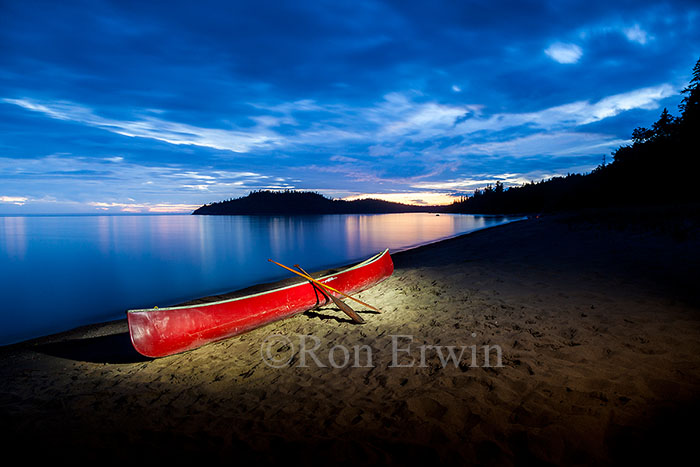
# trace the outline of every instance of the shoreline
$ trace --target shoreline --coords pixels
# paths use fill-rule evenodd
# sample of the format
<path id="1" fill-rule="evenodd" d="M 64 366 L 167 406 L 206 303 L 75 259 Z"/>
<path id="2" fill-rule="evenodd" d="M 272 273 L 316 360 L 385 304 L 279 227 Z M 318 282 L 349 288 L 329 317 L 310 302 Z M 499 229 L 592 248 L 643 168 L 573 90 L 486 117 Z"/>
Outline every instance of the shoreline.
<path id="1" fill-rule="evenodd" d="M 397 254 L 408 252 L 425 247 L 469 235 L 482 231 L 492 229 L 526 220 L 530 217 L 526 215 L 502 215 L 480 214 L 441 213 L 438 215 L 468 215 L 482 217 L 497 217 L 514 218 L 514 219 L 501 224 L 479 228 L 468 232 L 461 233 L 446 237 L 443 237 L 435 240 L 401 249 L 398 249 L 391 252 L 392 257 Z"/>
<path id="2" fill-rule="evenodd" d="M 97 329 L 126 323 L 126 315 L 122 318 L 82 325 L 65 330 L 30 338 L 7 344 L 0 345 L 0 352 L 15 346 L 30 345 L 34 343 L 51 342 L 64 339 L 77 338 L 82 335 L 93 335 Z M 272 282 L 264 282 L 257 284 L 253 284 L 244 288 L 214 295 L 199 297 L 169 306 L 180 306 L 193 303 L 202 303 L 216 297 L 221 300 L 243 295 L 256 291 L 279 287 L 302 281 L 294 277 Z M 393 259 L 398 254 L 409 253 L 415 250 L 473 234 L 480 231 L 492 229 L 527 220 L 527 216 L 521 216 L 477 214 L 477 216 L 494 217 L 517 217 L 517 219 L 501 224 L 481 228 L 472 231 L 438 239 L 406 248 L 389 251 Z M 343 269 L 363 260 L 359 260 L 352 263 L 314 272 L 314 276 L 327 274 L 331 271 Z"/>
<path id="3" fill-rule="evenodd" d="M 683 432 L 684 423 L 700 415 L 700 303 L 693 285 L 700 252 L 698 235 L 680 228 L 653 229 L 612 216 L 616 223 L 575 214 L 525 220 L 478 231 L 392 255 L 396 270 L 390 278 L 357 296 L 384 311 L 380 315 L 357 309 L 366 319 L 365 325 L 353 325 L 332 305 L 301 314 L 237 336 L 169 357 L 149 359 L 130 353 L 125 323 L 111 322 L 0 348 L 0 411 L 9 446 L 18 447 L 41 440 L 51 458 L 128 459 L 144 451 L 148 459 L 228 461 L 232 458 L 269 463 L 293 459 L 309 462 L 342 458 L 349 462 L 402 464 L 419 462 L 495 464 L 539 463 L 568 464 L 602 464 L 682 458 L 690 454 L 692 433 Z M 499 346 L 502 366 L 470 365 L 469 353 L 445 364 L 445 349 Z M 286 366 L 270 367 L 261 346 L 272 335 L 289 337 L 293 352 L 281 345 L 270 348 L 273 355 L 291 356 Z M 364 345 L 374 360 L 333 366 L 328 358 L 335 346 L 337 360 L 344 364 L 342 347 L 351 350 Z M 299 335 L 318 340 L 319 365 L 309 356 L 301 366 Z M 393 336 L 410 336 L 411 351 L 400 355 L 401 366 L 392 366 Z"/>

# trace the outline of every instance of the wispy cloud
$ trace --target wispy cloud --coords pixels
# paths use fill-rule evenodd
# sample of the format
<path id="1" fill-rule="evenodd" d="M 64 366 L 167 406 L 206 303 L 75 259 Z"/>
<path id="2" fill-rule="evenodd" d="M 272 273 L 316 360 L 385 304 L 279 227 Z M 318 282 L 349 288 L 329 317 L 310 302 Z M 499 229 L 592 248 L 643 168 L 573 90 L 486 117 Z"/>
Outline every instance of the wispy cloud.
<path id="1" fill-rule="evenodd" d="M 671 84 L 662 84 L 662 85 L 640 89 L 626 93 L 618 94 L 605 98 L 590 106 L 586 106 L 582 111 L 577 114 L 582 117 L 581 124 L 587 124 L 615 116 L 625 111 L 636 109 L 653 109 L 658 107 L 660 101 L 677 93 L 677 90 Z"/>
<path id="2" fill-rule="evenodd" d="M 121 135 L 232 151 L 264 154 L 260 159 L 247 156 L 246 161 L 234 165 L 242 170 L 229 169 L 233 164 L 225 157 L 200 161 L 185 155 L 182 162 L 166 164 L 132 162 L 121 155 L 102 154 L 99 158 L 62 154 L 20 160 L 0 157 L 0 176 L 9 181 L 13 189 L 8 194 L 21 193 L 22 180 L 46 181 L 45 188 L 37 188 L 34 198 L 51 195 L 50 186 L 61 184 L 64 202 L 80 199 L 86 191 L 93 193 L 90 208 L 150 212 L 154 209 L 170 210 L 189 209 L 193 201 L 204 203 L 241 195 L 255 189 L 324 188 L 328 183 L 328 174 L 333 174 L 339 194 L 352 185 L 363 185 L 375 193 L 378 187 L 415 193 L 430 191 L 437 193 L 470 190 L 486 179 L 460 176 L 464 170 L 485 166 L 490 161 L 523 160 L 583 157 L 612 150 L 627 141 L 615 136 L 582 129 L 586 125 L 610 118 L 633 109 L 653 109 L 678 90 L 667 83 L 604 97 L 596 101 L 583 100 L 523 113 L 491 113 L 482 103 L 457 105 L 437 101 L 415 91 L 389 93 L 376 103 L 367 106 L 333 105 L 323 106 L 310 100 L 267 106 L 271 117 L 257 116 L 256 123 L 245 131 L 202 128 L 147 115 L 143 118 L 123 121 L 98 115 L 96 111 L 74 103 L 41 101 L 30 99 L 3 99 L 7 103 L 60 120 L 73 122 Z M 279 157 L 272 149 L 300 158 L 300 163 L 276 170 L 273 157 Z M 274 126 L 283 121 L 288 125 L 283 136 Z M 310 115 L 324 114 L 324 119 L 309 123 Z M 520 178 L 503 178 L 504 183 L 518 183 Z M 404 202 L 429 199 L 399 197 Z M 14 203 L 33 204 L 32 199 L 18 200 Z M 138 196 L 138 202 L 127 201 L 129 196 Z M 321 154 L 320 161 L 306 154 Z"/>
<path id="3" fill-rule="evenodd" d="M 177 145 L 192 145 L 244 153 L 257 148 L 270 148 L 280 143 L 279 135 L 261 125 L 245 130 L 233 129 L 229 130 L 199 127 L 191 125 L 169 121 L 147 115 L 135 120 L 125 121 L 105 118 L 95 114 L 93 110 L 81 105 L 70 102 L 61 101 L 55 102 L 41 102 L 31 99 L 18 99 L 4 98 L 4 102 L 16 105 L 29 110 L 42 113 L 54 119 L 74 122 L 102 129 L 125 136 L 147 138 L 166 142 Z"/>
<path id="4" fill-rule="evenodd" d="M 375 138 L 380 141 L 394 139 L 398 137 L 416 140 L 424 140 L 442 136 L 452 128 L 457 120 L 474 114 L 482 107 L 477 105 L 467 105 L 459 106 L 440 103 L 432 101 L 424 102 L 417 102 L 409 97 L 406 93 L 394 92 L 384 96 L 384 101 L 371 108 L 359 111 L 379 126 Z"/>
<path id="5" fill-rule="evenodd" d="M 584 101 L 578 101 L 533 112 L 523 113 L 499 113 L 486 118 L 468 118 L 456 125 L 456 131 L 462 133 L 471 133 L 484 130 L 497 131 L 523 125 L 550 130 L 559 128 L 585 125 L 615 116 L 625 111 L 636 109 L 652 109 L 658 107 L 660 101 L 678 92 L 671 84 L 666 83 L 659 85 L 635 90 L 606 97 L 596 102 Z"/>
<path id="6" fill-rule="evenodd" d="M 113 202 L 109 203 L 101 202 L 89 202 L 88 205 L 103 211 L 115 211 L 133 213 L 181 213 L 190 212 L 199 207 L 199 205 L 183 204 L 159 203 L 152 204 L 148 203 L 117 203 Z"/>
<path id="7" fill-rule="evenodd" d="M 653 109 L 660 100 L 674 94 L 676 90 L 668 83 L 603 98 L 597 102 L 579 101 L 528 113 L 501 113 L 486 117 L 481 117 L 484 106 L 480 104 L 453 105 L 430 101 L 415 101 L 416 94 L 395 92 L 385 95 L 383 100 L 369 107 L 333 106 L 323 107 L 311 101 L 303 101 L 267 107 L 287 114 L 293 109 L 298 112 L 324 111 L 333 118 L 283 136 L 271 128 L 278 121 L 273 117 L 256 117 L 258 124 L 244 131 L 236 129 L 228 130 L 198 127 L 147 116 L 139 120 L 121 121 L 98 116 L 91 109 L 74 103 L 62 102 L 41 102 L 30 99 L 3 99 L 4 102 L 47 115 L 52 118 L 84 124 L 127 136 L 153 139 L 179 145 L 193 145 L 244 153 L 293 146 L 334 146 L 350 140 L 370 144 L 377 148 L 380 143 L 401 140 L 424 141 L 437 138 L 458 136 L 484 130 L 497 131 L 521 125 L 529 125 L 549 129 L 570 125 L 582 125 L 598 121 L 635 108 Z M 107 160 L 118 162 L 120 157 L 112 157 Z"/>
<path id="8" fill-rule="evenodd" d="M 582 50 L 577 44 L 557 42 L 551 45 L 543 52 L 554 60 L 562 64 L 572 64 L 577 63 L 583 54 Z"/>
<path id="9" fill-rule="evenodd" d="M 27 197 L 19 196 L 0 196 L 0 203 L 7 203 L 14 204 L 20 206 L 24 205 L 27 201 L 28 199 Z"/>
<path id="10" fill-rule="evenodd" d="M 192 202 L 201 204 L 243 194 L 250 190 L 272 188 L 294 188 L 284 177 L 272 177 L 249 171 L 209 170 L 189 170 L 176 166 L 147 166 L 121 161 L 115 162 L 62 154 L 23 160 L 19 162 L 15 159 L 0 157 L 0 174 L 4 187 L 16 193 L 30 182 L 41 181 L 41 188 L 34 187 L 35 195 L 31 197 L 8 195 L 0 197 L 0 203 L 34 205 L 58 204 L 69 206 L 83 198 L 85 193 L 92 193 L 85 205 L 102 210 L 133 212 L 189 212 L 197 206 Z M 61 187 L 60 196 L 55 196 L 57 187 Z M 161 199 L 170 199 L 165 204 Z M 132 198 L 137 198 L 139 202 L 133 202 Z"/>
<path id="11" fill-rule="evenodd" d="M 412 188 L 430 190 L 446 191 L 452 193 L 465 193 L 473 191 L 477 189 L 483 189 L 489 185 L 495 185 L 496 182 L 501 182 L 505 187 L 514 186 L 519 186 L 529 182 L 533 179 L 546 179 L 557 175 L 556 173 L 538 172 L 522 174 L 503 173 L 505 174 L 493 174 L 486 177 L 469 178 L 469 177 L 460 178 L 437 182 L 420 182 L 412 185 Z"/>
<path id="12" fill-rule="evenodd" d="M 401 203 L 407 204 L 430 205 L 440 205 L 451 204 L 456 198 L 454 194 L 450 192 L 420 191 L 409 191 L 398 193 L 365 193 L 358 195 L 352 195 L 342 198 L 349 201 L 369 198 Z"/>
<path id="13" fill-rule="evenodd" d="M 537 156 L 559 157 L 564 156 L 589 155 L 601 152 L 608 152 L 630 141 L 603 134 L 563 131 L 561 132 L 543 132 L 521 137 L 491 142 L 467 144 L 450 148 L 450 152 L 455 152 L 461 154 L 477 154 L 503 157 L 522 158 Z"/>
<path id="14" fill-rule="evenodd" d="M 579 30 L 578 35 L 580 39 L 585 41 L 597 37 L 609 35 L 622 35 L 628 41 L 642 45 L 645 45 L 656 38 L 638 23 L 631 24 L 624 22 L 606 22 L 602 24 L 590 25 Z M 666 20 L 670 21 L 671 17 Z"/>

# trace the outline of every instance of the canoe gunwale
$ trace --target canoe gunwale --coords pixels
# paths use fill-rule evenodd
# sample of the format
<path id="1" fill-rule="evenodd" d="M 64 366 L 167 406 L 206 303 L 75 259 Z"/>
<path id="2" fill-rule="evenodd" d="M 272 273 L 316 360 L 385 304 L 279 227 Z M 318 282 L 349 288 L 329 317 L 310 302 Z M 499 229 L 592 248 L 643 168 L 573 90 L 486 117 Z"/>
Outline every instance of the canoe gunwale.
<path id="1" fill-rule="evenodd" d="M 128 310 L 127 315 L 132 346 L 142 355 L 153 358 L 162 357 L 191 350 L 206 344 L 226 339 L 313 308 L 320 302 L 317 295 L 314 303 L 309 293 L 316 288 L 308 281 L 298 281 L 289 285 L 261 284 L 272 288 L 236 297 L 210 302 L 169 307 L 138 310 Z M 317 280 L 332 284 L 348 293 L 356 293 L 374 285 L 390 276 L 393 271 L 393 263 L 387 249 L 353 266 L 322 272 L 323 276 Z"/>
<path id="2" fill-rule="evenodd" d="M 296 287 L 307 284 L 309 281 L 301 281 L 285 286 L 275 288 L 234 298 L 215 301 L 190 305 L 177 305 L 177 306 L 127 310 L 127 314 L 132 313 L 141 313 L 153 311 L 158 311 L 179 310 L 195 308 L 208 307 L 248 299 L 252 297 L 260 296 Z M 325 280 L 346 272 L 362 267 L 366 266 L 380 259 L 390 251 L 387 249 L 355 265 L 315 279 L 321 281 Z"/>

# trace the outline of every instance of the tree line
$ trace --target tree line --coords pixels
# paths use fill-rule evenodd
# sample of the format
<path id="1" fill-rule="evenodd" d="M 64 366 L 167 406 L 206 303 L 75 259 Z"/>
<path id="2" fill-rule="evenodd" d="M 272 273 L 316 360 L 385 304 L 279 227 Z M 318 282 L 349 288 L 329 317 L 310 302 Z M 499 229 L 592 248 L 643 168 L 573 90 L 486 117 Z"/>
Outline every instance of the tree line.
<path id="1" fill-rule="evenodd" d="M 356 214 L 418 212 L 426 211 L 435 207 L 426 207 L 403 204 L 374 199 L 363 199 L 351 201 L 331 199 L 316 192 L 287 190 L 279 191 L 260 190 L 251 192 L 246 196 L 205 205 L 192 212 L 197 215 L 306 215 L 329 214 Z"/>
<path id="2" fill-rule="evenodd" d="M 373 199 L 350 201 L 330 199 L 316 192 L 287 190 L 281 191 L 259 190 L 244 197 L 207 204 L 195 210 L 193 214 L 251 214 L 274 215 L 427 212 L 478 213 L 491 214 L 534 213 L 616 206 L 635 206 L 694 203 L 700 201 L 700 191 L 697 187 L 700 155 L 700 59 L 694 67 L 689 85 L 681 92 L 683 97 L 679 106 L 680 116 L 674 117 L 665 107 L 658 120 L 649 128 L 639 127 L 633 130 L 630 144 L 614 150 L 612 163 L 600 165 L 587 174 L 574 174 L 507 188 L 499 181 L 482 189 L 475 190 L 472 196 L 463 196 L 449 206 L 416 206 Z"/>
<path id="3" fill-rule="evenodd" d="M 700 59 L 694 67 L 690 83 L 682 92 L 683 97 L 679 106 L 680 116 L 674 117 L 665 107 L 658 120 L 649 128 L 639 127 L 633 130 L 630 145 L 622 146 L 613 152 L 613 161 L 609 164 L 601 164 L 588 174 L 572 174 L 538 182 L 530 182 L 518 187 L 505 188 L 500 181 L 481 190 L 477 189 L 472 196 L 462 198 L 451 205 L 447 211 L 467 213 L 530 213 L 587 208 L 618 206 L 692 203 L 700 200 L 698 185 L 700 126 Z"/>

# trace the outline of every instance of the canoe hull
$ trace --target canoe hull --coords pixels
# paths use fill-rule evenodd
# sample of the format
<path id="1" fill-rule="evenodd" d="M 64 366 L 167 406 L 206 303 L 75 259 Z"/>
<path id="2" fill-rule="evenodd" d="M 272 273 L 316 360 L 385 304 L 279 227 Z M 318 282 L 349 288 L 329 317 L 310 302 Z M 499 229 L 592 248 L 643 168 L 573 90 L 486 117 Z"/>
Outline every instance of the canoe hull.
<path id="1" fill-rule="evenodd" d="M 326 299 L 307 281 L 289 286 L 243 297 L 198 305 L 127 311 L 127 317 L 132 344 L 140 354 L 150 357 L 161 357 L 187 351 L 209 343 L 235 336 L 272 322 L 292 316 L 326 303 Z M 393 263 L 387 250 L 355 266 L 317 280 L 347 294 L 353 294 L 369 288 L 387 278 L 393 273 Z"/>

